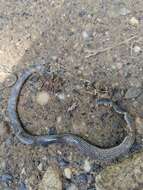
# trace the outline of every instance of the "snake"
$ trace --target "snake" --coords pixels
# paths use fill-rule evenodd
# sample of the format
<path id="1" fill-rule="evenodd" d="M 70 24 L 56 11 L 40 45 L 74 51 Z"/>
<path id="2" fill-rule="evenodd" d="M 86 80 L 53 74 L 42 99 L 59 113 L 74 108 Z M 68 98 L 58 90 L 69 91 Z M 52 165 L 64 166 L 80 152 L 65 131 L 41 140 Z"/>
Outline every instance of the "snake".
<path id="1" fill-rule="evenodd" d="M 97 106 L 103 105 L 104 106 L 109 106 L 113 108 L 113 110 L 122 116 L 126 123 L 126 126 L 124 127 L 126 131 L 126 135 L 121 143 L 115 146 L 107 148 L 103 148 L 91 143 L 83 138 L 77 135 L 71 133 L 57 134 L 51 134 L 53 135 L 48 134 L 40 135 L 32 134 L 26 130 L 20 118 L 18 111 L 18 103 L 20 98 L 20 94 L 23 87 L 27 80 L 35 73 L 43 74 L 44 70 L 45 70 L 44 65 L 36 65 L 36 66 L 25 69 L 24 70 L 18 78 L 17 81 L 13 87 L 12 87 L 8 101 L 7 112 L 8 112 L 9 124 L 13 131 L 15 136 L 19 139 L 20 142 L 26 145 L 30 145 L 48 147 L 48 145 L 53 144 L 62 144 L 72 146 L 76 148 L 80 152 L 84 155 L 89 157 L 90 158 L 95 159 L 101 161 L 109 161 L 114 159 L 129 152 L 130 149 L 134 143 L 135 139 L 135 134 L 134 123 L 132 118 L 129 113 L 122 109 L 114 102 L 111 99 L 105 98 L 96 99 L 96 102 Z"/>

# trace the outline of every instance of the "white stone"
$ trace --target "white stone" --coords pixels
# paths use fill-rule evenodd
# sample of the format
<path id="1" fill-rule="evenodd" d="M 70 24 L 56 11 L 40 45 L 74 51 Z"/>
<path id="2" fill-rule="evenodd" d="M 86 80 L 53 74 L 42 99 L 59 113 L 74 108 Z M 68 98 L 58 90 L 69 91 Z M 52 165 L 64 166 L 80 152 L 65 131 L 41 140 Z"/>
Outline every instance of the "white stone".
<path id="1" fill-rule="evenodd" d="M 90 172 L 91 168 L 91 166 L 89 160 L 85 160 L 84 163 L 84 169 L 86 172 Z"/>
<path id="2" fill-rule="evenodd" d="M 42 91 L 37 94 L 36 99 L 37 103 L 41 105 L 41 106 L 45 105 L 49 102 L 50 98 L 50 96 L 46 91 Z"/>
<path id="3" fill-rule="evenodd" d="M 65 168 L 64 170 L 64 174 L 67 179 L 71 179 L 72 175 L 72 172 L 70 168 Z"/>
<path id="4" fill-rule="evenodd" d="M 139 20 L 137 18 L 133 17 L 130 19 L 130 24 L 134 26 L 138 26 L 139 24 Z"/>
<path id="5" fill-rule="evenodd" d="M 65 95 L 62 93 L 56 94 L 56 96 L 61 100 L 65 100 Z"/>
<path id="6" fill-rule="evenodd" d="M 62 117 L 60 116 L 57 117 L 57 122 L 58 124 L 61 123 L 62 119 Z"/>
<path id="7" fill-rule="evenodd" d="M 136 46 L 133 47 L 134 52 L 136 53 L 140 53 L 141 52 L 141 48 L 140 47 L 136 45 Z"/>
<path id="8" fill-rule="evenodd" d="M 85 39 L 85 40 L 89 38 L 89 35 L 87 31 L 83 31 L 82 34 L 83 39 Z"/>

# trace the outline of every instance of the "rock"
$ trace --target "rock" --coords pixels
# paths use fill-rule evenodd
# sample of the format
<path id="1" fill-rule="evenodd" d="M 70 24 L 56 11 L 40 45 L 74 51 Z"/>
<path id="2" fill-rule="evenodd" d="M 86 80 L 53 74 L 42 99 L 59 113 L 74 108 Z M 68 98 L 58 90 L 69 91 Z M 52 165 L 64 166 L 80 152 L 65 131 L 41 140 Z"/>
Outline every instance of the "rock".
<path id="1" fill-rule="evenodd" d="M 64 101 L 65 99 L 65 94 L 61 93 L 57 93 L 56 96 L 57 96 L 59 100 Z"/>
<path id="2" fill-rule="evenodd" d="M 122 7 L 119 12 L 121 16 L 125 16 L 130 13 L 130 10 L 125 7 Z"/>
<path id="3" fill-rule="evenodd" d="M 138 18 L 132 17 L 129 22 L 132 26 L 138 26 L 139 24 L 139 20 L 137 19 Z"/>
<path id="4" fill-rule="evenodd" d="M 56 167 L 49 167 L 45 173 L 40 184 L 39 183 L 39 187 L 38 190 L 62 190 L 62 183 L 60 178 L 59 171 Z"/>
<path id="5" fill-rule="evenodd" d="M 82 32 L 82 36 L 84 40 L 91 40 L 93 37 L 93 35 L 91 31 L 86 31 L 86 30 Z"/>
<path id="6" fill-rule="evenodd" d="M 108 167 L 99 174 L 96 178 L 96 186 L 97 190 L 112 190 L 110 189 L 119 190 L 129 190 L 133 189 L 140 190 L 143 188 L 142 183 L 143 185 L 143 152 L 135 155 L 131 158 L 125 160 L 121 163 L 113 165 Z"/>
<path id="7" fill-rule="evenodd" d="M 132 87 L 128 89 L 125 95 L 125 98 L 128 99 L 136 98 L 142 93 L 142 89 L 140 89 L 142 88 Z"/>
<path id="8" fill-rule="evenodd" d="M 71 179 L 72 175 L 72 172 L 70 168 L 65 168 L 64 170 L 64 174 L 67 179 Z"/>
<path id="9" fill-rule="evenodd" d="M 89 160 L 85 160 L 84 163 L 84 171 L 86 172 L 90 172 L 91 168 L 91 166 Z"/>
<path id="10" fill-rule="evenodd" d="M 41 106 L 45 105 L 49 102 L 50 98 L 50 96 L 46 91 L 42 91 L 37 94 L 36 99 L 37 103 L 41 105 Z"/>
<path id="11" fill-rule="evenodd" d="M 77 185 L 72 184 L 65 190 L 77 190 L 79 189 L 75 186 Z"/>

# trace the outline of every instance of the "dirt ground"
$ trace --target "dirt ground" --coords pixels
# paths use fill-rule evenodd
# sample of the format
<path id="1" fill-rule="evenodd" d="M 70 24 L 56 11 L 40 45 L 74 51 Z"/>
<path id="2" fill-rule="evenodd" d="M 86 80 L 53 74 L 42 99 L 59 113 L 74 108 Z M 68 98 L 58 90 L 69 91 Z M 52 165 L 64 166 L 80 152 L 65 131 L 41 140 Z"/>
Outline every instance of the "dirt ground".
<path id="1" fill-rule="evenodd" d="M 22 91 L 18 107 L 21 119 L 26 129 L 35 134 L 60 133 L 66 133 L 68 132 L 79 135 L 91 142 L 101 147 L 109 147 L 117 145 L 123 140 L 125 133 L 123 128 L 125 123 L 121 117 L 108 108 L 104 107 L 96 108 L 95 99 L 103 97 L 110 98 L 115 101 L 132 115 L 135 121 L 143 121 L 143 54 L 143 0 L 78 0 L 74 1 L 68 0 L 6 0 L 8 1 L 0 0 L 0 111 L 0 175 L 8 175 L 5 180 L 1 184 L 1 189 L 22 190 L 37 190 L 44 174 L 49 166 L 56 166 L 59 171 L 62 184 L 62 189 L 69 190 L 70 186 L 74 184 L 75 189 L 84 190 L 96 190 L 96 185 L 95 176 L 106 167 L 106 165 L 86 157 L 72 147 L 57 145 L 51 145 L 47 148 L 39 147 L 25 146 L 18 141 L 9 126 L 7 112 L 7 103 L 12 86 L 15 80 L 15 75 L 19 76 L 24 69 L 34 64 L 45 64 L 50 70 L 52 75 L 40 77 L 36 74 L 32 77 L 27 82 Z M 142 151 L 143 141 L 143 124 L 139 128 L 136 124 L 136 142 L 129 154 L 115 161 L 119 162 L 126 157 L 129 157 L 138 151 Z M 47 105 L 43 105 L 38 104 L 36 97 L 42 91 L 46 92 L 50 97 Z M 91 166 L 90 172 L 86 172 L 83 167 L 84 163 L 87 159 Z M 70 179 L 65 176 L 64 171 L 68 166 L 72 171 L 72 175 Z"/>

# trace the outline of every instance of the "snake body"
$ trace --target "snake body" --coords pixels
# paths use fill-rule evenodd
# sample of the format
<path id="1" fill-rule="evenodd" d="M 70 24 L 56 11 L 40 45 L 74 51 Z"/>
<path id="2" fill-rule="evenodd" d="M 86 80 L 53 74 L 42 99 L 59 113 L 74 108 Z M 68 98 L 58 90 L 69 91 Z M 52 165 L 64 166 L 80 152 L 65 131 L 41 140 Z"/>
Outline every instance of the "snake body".
<path id="1" fill-rule="evenodd" d="M 34 135 L 25 130 L 21 121 L 19 117 L 17 107 L 21 90 L 23 86 L 31 75 L 36 72 L 41 74 L 44 70 L 43 66 L 39 65 L 29 69 L 25 70 L 24 71 L 18 79 L 16 83 L 13 87 L 8 101 L 8 109 L 7 107 L 9 117 L 10 125 L 12 128 L 14 132 L 16 137 L 24 144 L 31 145 L 36 145 L 47 146 L 50 144 L 57 143 L 61 143 L 71 145 L 77 147 L 79 151 L 80 151 L 87 156 L 100 161 L 106 161 L 111 160 L 124 154 L 128 152 L 134 142 L 135 138 L 135 133 L 132 120 L 127 112 L 118 107 L 116 104 L 109 99 L 98 99 L 96 102 L 97 105 L 103 105 L 107 106 L 108 105 L 113 107 L 114 111 L 123 116 L 127 124 L 126 128 L 127 132 L 127 135 L 122 142 L 118 145 L 114 147 L 108 148 L 99 148 L 99 147 L 89 143 L 82 138 L 76 135 L 71 134 L 67 134 L 45 135 Z"/>

